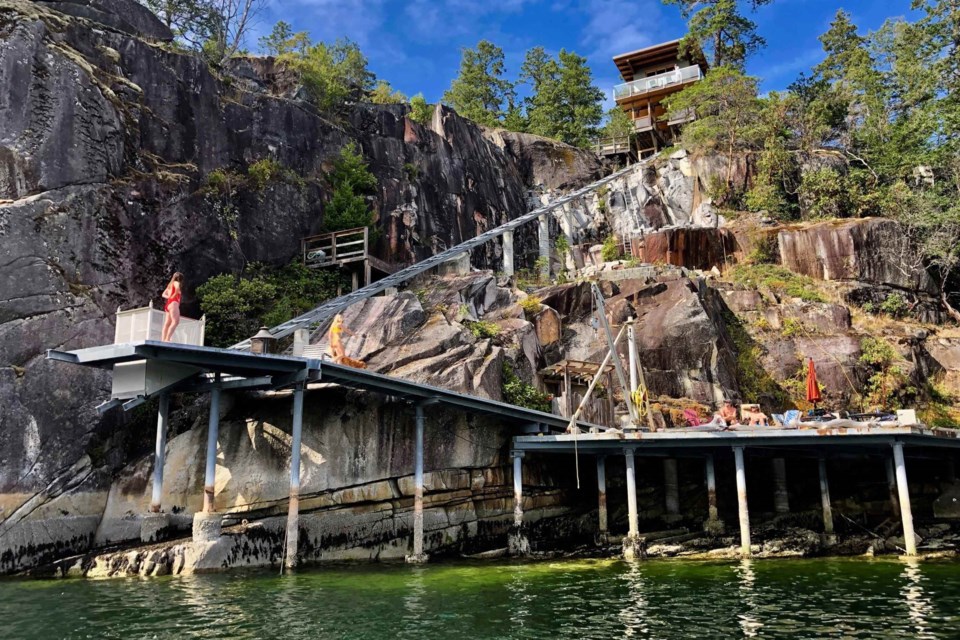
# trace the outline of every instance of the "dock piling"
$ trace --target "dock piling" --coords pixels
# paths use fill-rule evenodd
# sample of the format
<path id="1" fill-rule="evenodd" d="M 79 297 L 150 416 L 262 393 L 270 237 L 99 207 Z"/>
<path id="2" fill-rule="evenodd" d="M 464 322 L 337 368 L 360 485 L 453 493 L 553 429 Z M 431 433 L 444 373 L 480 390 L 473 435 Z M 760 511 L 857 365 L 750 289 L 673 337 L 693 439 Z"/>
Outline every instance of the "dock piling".
<path id="1" fill-rule="evenodd" d="M 625 558 L 630 559 L 640 557 L 642 552 L 640 546 L 638 527 L 638 516 L 635 467 L 635 454 L 633 449 L 626 449 L 624 453 L 626 462 L 626 479 L 629 529 L 628 534 L 623 541 L 623 554 Z"/>
<path id="2" fill-rule="evenodd" d="M 160 395 L 155 449 L 152 495 L 150 513 L 160 513 L 164 472 L 166 439 L 169 421 L 169 395 L 165 393 Z"/>
<path id="3" fill-rule="evenodd" d="M 300 382 L 294 389 L 293 402 L 292 431 L 288 517 L 286 531 L 286 554 L 284 562 L 287 569 L 294 569 L 298 562 L 299 520 L 299 501 L 302 431 L 303 404 L 304 386 Z"/>
<path id="4" fill-rule="evenodd" d="M 896 519 L 901 515 L 898 495 L 896 475 L 892 458 L 888 457 L 885 460 L 885 468 L 892 514 Z"/>
<path id="5" fill-rule="evenodd" d="M 663 468 L 665 492 L 665 499 L 666 517 L 663 519 L 668 522 L 674 522 L 680 519 L 679 496 L 678 467 L 678 463 L 676 458 L 665 458 L 663 461 Z"/>
<path id="6" fill-rule="evenodd" d="M 215 387 L 211 390 L 208 428 L 203 509 L 203 513 L 213 513 L 215 509 L 215 486 L 216 462 L 219 421 L 220 389 Z"/>
<path id="7" fill-rule="evenodd" d="M 733 447 L 736 470 L 736 479 L 738 498 L 739 521 L 741 540 L 741 552 L 743 556 L 751 556 L 751 539 L 746 480 L 745 474 L 744 451 L 744 447 Z"/>
<path id="8" fill-rule="evenodd" d="M 779 515 L 789 513 L 789 497 L 787 487 L 787 480 L 785 459 L 781 457 L 777 457 L 772 460 L 774 483 L 774 507 L 775 513 Z"/>
<path id="9" fill-rule="evenodd" d="M 706 456 L 706 475 L 708 510 L 708 517 L 704 527 L 706 532 L 717 535 L 724 533 L 724 526 L 719 517 L 717 502 L 715 464 L 714 457 L 711 453 Z"/>
<path id="10" fill-rule="evenodd" d="M 514 524 L 508 536 L 508 549 L 511 555 L 520 556 L 529 554 L 530 550 L 529 541 L 526 536 L 523 526 L 522 489 L 522 463 L 523 453 L 518 451 L 512 452 L 513 462 L 514 506 Z"/>
<path id="11" fill-rule="evenodd" d="M 504 232 L 502 239 L 503 261 L 503 271 L 506 276 L 513 276 L 515 272 L 514 245 L 514 233 L 512 230 Z"/>
<path id="12" fill-rule="evenodd" d="M 413 532 L 413 554 L 405 557 L 407 563 L 418 564 L 426 562 L 428 557 L 424 552 L 424 526 L 423 503 L 424 486 L 423 473 L 424 447 L 424 412 L 422 404 L 417 404 L 415 408 L 416 433 L 415 440 L 415 474 Z"/>
<path id="13" fill-rule="evenodd" d="M 606 491 L 605 462 L 605 457 L 600 454 L 597 458 L 598 500 L 598 543 L 602 544 L 607 542 L 609 533 L 608 528 L 608 521 Z"/>
<path id="14" fill-rule="evenodd" d="M 896 481 L 898 492 L 906 554 L 911 557 L 917 554 L 916 540 L 913 523 L 907 476 L 902 442 L 896 441 L 892 444 L 896 471 Z"/>
<path id="15" fill-rule="evenodd" d="M 821 495 L 823 517 L 824 529 L 824 544 L 831 545 L 837 541 L 834 532 L 834 528 L 826 462 L 826 457 L 821 455 L 818 460 L 819 476 Z"/>

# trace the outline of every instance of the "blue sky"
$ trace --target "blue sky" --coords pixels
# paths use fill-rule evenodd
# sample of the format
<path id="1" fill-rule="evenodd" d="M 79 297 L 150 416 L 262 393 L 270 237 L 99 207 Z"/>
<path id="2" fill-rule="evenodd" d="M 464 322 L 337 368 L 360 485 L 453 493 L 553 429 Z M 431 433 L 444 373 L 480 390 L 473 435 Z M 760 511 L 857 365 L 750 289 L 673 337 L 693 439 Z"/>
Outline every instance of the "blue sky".
<path id="1" fill-rule="evenodd" d="M 277 19 L 287 20 L 297 31 L 308 31 L 314 40 L 331 41 L 344 36 L 356 41 L 369 59 L 371 70 L 408 95 L 422 92 L 430 103 L 439 99 L 457 73 L 461 48 L 474 46 L 481 39 L 491 40 L 505 51 L 508 76 L 515 77 L 527 49 L 540 44 L 553 54 L 563 48 L 585 55 L 594 73 L 595 82 L 607 95 L 620 78 L 611 60 L 613 55 L 683 36 L 686 27 L 676 6 L 664 7 L 659 0 L 271 0 L 257 23 L 258 32 L 268 32 Z M 888 16 L 911 16 L 909 0 L 776 0 L 751 15 L 769 46 L 749 59 L 746 71 L 761 78 L 761 91 L 784 89 L 797 75 L 823 59 L 818 36 L 826 30 L 838 7 L 849 11 L 862 34 L 879 27 Z"/>

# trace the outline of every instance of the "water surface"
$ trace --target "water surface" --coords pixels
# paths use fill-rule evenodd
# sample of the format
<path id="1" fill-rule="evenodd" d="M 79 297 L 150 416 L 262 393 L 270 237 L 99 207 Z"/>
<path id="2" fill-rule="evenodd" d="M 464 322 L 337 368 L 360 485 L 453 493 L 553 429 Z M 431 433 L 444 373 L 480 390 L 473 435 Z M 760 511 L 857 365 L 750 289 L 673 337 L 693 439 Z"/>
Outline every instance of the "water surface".
<path id="1" fill-rule="evenodd" d="M 712 563 L 661 560 L 633 563 L 611 560 L 575 560 L 551 562 L 436 563 L 421 567 L 394 565 L 325 566 L 282 577 L 273 572 L 235 572 L 211 575 L 119 580 L 0 581 L 0 636 L 7 638 L 419 638 L 753 638 L 960 638 L 960 562 L 910 563 L 893 559 L 870 560 L 818 559 Z"/>

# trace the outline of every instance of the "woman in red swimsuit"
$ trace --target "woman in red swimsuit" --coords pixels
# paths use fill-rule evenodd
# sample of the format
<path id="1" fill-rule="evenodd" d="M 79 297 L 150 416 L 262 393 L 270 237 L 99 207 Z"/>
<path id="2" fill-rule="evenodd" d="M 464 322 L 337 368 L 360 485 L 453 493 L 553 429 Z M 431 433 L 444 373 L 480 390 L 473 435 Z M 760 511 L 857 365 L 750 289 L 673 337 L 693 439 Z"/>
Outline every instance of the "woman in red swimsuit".
<path id="1" fill-rule="evenodd" d="M 167 342 L 171 341 L 173 335 L 180 321 L 180 310 L 182 274 L 176 271 L 161 296 L 166 300 L 164 308 L 165 315 L 161 338 L 162 342 Z"/>

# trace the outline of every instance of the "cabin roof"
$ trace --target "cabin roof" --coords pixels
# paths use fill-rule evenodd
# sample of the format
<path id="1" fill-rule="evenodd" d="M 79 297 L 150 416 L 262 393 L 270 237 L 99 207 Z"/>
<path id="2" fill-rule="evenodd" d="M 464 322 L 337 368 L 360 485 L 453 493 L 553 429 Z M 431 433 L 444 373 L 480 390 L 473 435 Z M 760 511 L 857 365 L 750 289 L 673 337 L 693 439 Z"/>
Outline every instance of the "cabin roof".
<path id="1" fill-rule="evenodd" d="M 680 39 L 676 39 L 661 43 L 644 48 L 616 55 L 612 58 L 625 82 L 629 82 L 635 79 L 635 74 L 639 68 L 662 63 L 668 63 L 674 61 L 679 57 Z M 707 61 L 698 47 L 693 56 L 693 63 L 697 64 L 706 70 Z"/>

